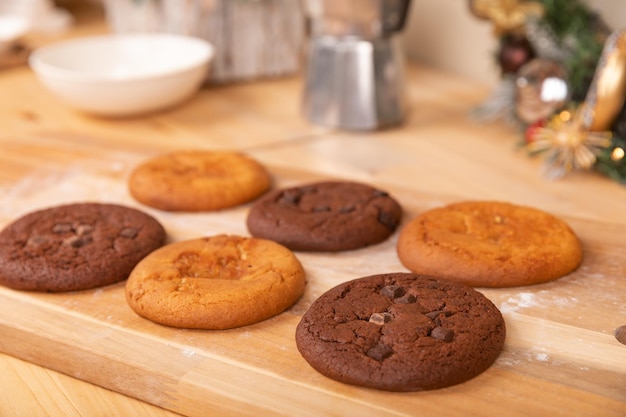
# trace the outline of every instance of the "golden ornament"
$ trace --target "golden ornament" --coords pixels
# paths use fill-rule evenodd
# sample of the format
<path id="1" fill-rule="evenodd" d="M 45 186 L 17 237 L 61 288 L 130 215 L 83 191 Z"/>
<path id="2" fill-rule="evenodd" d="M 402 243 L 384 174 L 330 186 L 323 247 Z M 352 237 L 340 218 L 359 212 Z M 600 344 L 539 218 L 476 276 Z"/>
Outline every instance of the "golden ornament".
<path id="1" fill-rule="evenodd" d="M 593 131 L 609 130 L 623 107 L 626 97 L 626 29 L 612 33 L 606 42 L 591 83 L 585 99 L 585 109 L 583 114 L 584 124 L 587 129 Z"/>
<path id="2" fill-rule="evenodd" d="M 582 114 L 584 109 L 573 112 L 565 110 L 552 117 L 544 127 L 539 127 L 535 130 L 532 140 L 527 144 L 527 149 L 532 152 L 542 152 L 547 151 L 545 173 L 549 178 L 560 178 L 570 171 L 579 170 L 590 170 L 596 162 L 598 153 L 611 145 L 612 132 L 592 132 L 584 129 Z"/>
<path id="3" fill-rule="evenodd" d="M 526 22 L 531 16 L 540 17 L 544 14 L 544 8 L 542 4 L 533 1 L 513 0 L 470 0 L 469 5 L 471 11 L 476 17 L 491 21 L 494 25 L 494 30 L 497 36 L 507 33 L 523 33 Z"/>
<path id="4" fill-rule="evenodd" d="M 519 119 L 528 124 L 532 124 L 548 117 L 563 107 L 569 97 L 569 88 L 567 80 L 567 72 L 559 62 L 541 58 L 535 58 L 521 67 L 517 72 L 515 110 Z"/>

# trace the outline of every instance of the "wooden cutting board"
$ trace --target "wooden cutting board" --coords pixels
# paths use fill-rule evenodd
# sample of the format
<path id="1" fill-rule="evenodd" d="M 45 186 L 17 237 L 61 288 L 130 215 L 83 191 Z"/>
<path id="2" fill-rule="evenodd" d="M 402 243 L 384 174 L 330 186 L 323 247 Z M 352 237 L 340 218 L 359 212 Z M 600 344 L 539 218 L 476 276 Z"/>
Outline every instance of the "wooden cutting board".
<path id="1" fill-rule="evenodd" d="M 262 323 L 226 331 L 179 330 L 158 325 L 136 316 L 125 302 L 123 283 L 93 290 L 64 294 L 33 294 L 0 288 L 0 351 L 186 415 L 289 415 L 306 416 L 347 415 L 362 416 L 435 415 L 443 411 L 450 416 L 480 415 L 489 416 L 624 416 L 626 408 L 626 348 L 613 337 L 614 328 L 626 324 L 626 284 L 626 226 L 574 218 L 565 218 L 582 238 L 586 258 L 580 268 L 569 276 L 547 284 L 511 289 L 480 289 L 501 309 L 507 324 L 507 339 L 503 353 L 490 369 L 469 382 L 442 390 L 413 393 L 389 393 L 345 385 L 319 375 L 300 356 L 294 343 L 294 330 L 302 314 L 320 294 L 342 281 L 370 274 L 404 270 L 395 253 L 397 234 L 382 244 L 360 250 L 331 254 L 296 253 L 306 269 L 308 281 L 304 297 L 288 311 Z M 104 154 L 100 164 L 77 165 L 58 174 L 38 174 L 5 190 L 0 217 L 1 226 L 30 209 L 75 200 L 107 200 L 138 207 L 154 215 L 166 227 L 170 241 L 220 233 L 246 234 L 245 221 L 248 205 L 215 213 L 189 214 L 165 213 L 138 206 L 129 196 L 124 185 L 128 167 L 139 160 L 138 154 L 117 152 L 114 159 L 125 163 L 112 165 Z M 423 209 L 449 202 L 452 198 L 390 185 L 389 190 L 406 207 L 405 221 Z M 278 187 L 321 178 L 320 174 L 270 165 Z"/>
<path id="2" fill-rule="evenodd" d="M 95 290 L 66 294 L 31 294 L 0 288 L 0 351 L 186 415 L 367 416 L 581 416 L 624 417 L 626 413 L 626 348 L 613 337 L 614 328 L 626 324 L 626 189 L 610 181 L 587 173 L 573 176 L 562 182 L 547 181 L 540 176 L 540 162 L 514 151 L 518 133 L 509 126 L 474 123 L 467 118 L 468 110 L 487 96 L 483 87 L 416 64 L 408 72 L 407 89 L 411 110 L 403 127 L 369 134 L 330 131 L 311 125 L 298 114 L 302 80 L 295 78 L 208 88 L 180 108 L 141 118 L 114 120 L 87 117 L 63 105 L 38 83 L 28 68 L 5 71 L 0 75 L 0 228 L 30 210 L 67 202 L 93 200 L 114 202 L 142 208 L 164 223 L 171 241 L 220 233 L 246 234 L 245 221 L 248 205 L 215 213 L 183 214 L 165 213 L 139 206 L 128 194 L 124 183 L 132 166 L 151 155 L 179 148 L 236 149 L 247 152 L 271 169 L 277 188 L 320 178 L 344 178 L 367 182 L 389 190 L 405 208 L 405 222 L 424 209 L 463 199 L 499 199 L 543 208 L 567 220 L 584 241 L 585 261 L 574 274 L 536 287 L 480 290 L 502 310 L 507 326 L 506 348 L 493 366 L 475 379 L 447 389 L 414 393 L 388 393 L 341 384 L 317 374 L 299 355 L 292 335 L 301 315 L 321 293 L 342 281 L 365 275 L 404 270 L 395 253 L 396 236 L 371 248 L 335 254 L 298 254 L 309 279 L 304 297 L 286 313 L 254 325 L 226 331 L 192 331 L 162 327 L 136 316 L 125 303 L 123 283 Z M 30 398 L 39 398 L 37 390 L 54 390 L 47 381 L 34 381 Z M 63 388 L 52 396 L 66 398 Z M 51 42 L 51 38 L 42 36 L 39 43 Z"/>

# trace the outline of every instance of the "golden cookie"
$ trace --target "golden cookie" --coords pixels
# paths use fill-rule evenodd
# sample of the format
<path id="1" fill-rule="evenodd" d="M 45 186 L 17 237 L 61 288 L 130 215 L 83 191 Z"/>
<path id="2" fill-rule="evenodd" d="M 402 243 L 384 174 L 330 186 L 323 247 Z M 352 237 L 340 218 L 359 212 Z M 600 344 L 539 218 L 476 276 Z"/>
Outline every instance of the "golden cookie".
<path id="1" fill-rule="evenodd" d="M 400 233 L 397 248 L 399 259 L 410 271 L 419 274 L 436 276 L 473 286 L 490 287 L 505 287 L 535 284 L 557 279 L 575 270 L 582 261 L 582 248 L 578 237 L 565 222 L 552 215 L 533 208 L 500 202 L 486 202 L 474 201 L 454 204 L 424 212 L 404 227 Z"/>
<path id="2" fill-rule="evenodd" d="M 299 261 L 291 251 L 281 245 L 268 240 L 227 235 L 194 239 L 170 244 L 155 251 L 142 260 L 131 273 L 126 284 L 126 298 L 131 308 L 139 315 L 157 323 L 180 328 L 213 329 L 227 329 L 252 324 L 279 314 L 297 301 L 304 291 L 305 283 L 305 273 Z"/>
<path id="3" fill-rule="evenodd" d="M 136 200 L 151 207 L 169 211 L 212 211 L 236 206 L 253 200 L 269 189 L 271 182 L 269 174 L 260 163 L 240 153 L 192 150 L 175 152 L 155 157 L 136 167 L 129 177 L 128 187 L 131 194 Z"/>

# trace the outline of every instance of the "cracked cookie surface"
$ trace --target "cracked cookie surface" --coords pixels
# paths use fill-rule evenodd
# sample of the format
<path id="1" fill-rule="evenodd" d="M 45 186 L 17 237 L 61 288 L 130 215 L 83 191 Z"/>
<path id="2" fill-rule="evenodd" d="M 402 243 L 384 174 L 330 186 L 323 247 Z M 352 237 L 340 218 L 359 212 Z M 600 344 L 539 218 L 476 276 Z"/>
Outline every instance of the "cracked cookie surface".
<path id="1" fill-rule="evenodd" d="M 253 236 L 274 240 L 293 250 L 304 251 L 339 251 L 356 249 L 385 241 L 396 229 L 403 213 L 399 203 L 386 192 L 364 184 L 353 182 L 334 181 L 313 183 L 274 191 L 261 198 L 252 206 L 247 218 L 247 228 Z"/>
<path id="2" fill-rule="evenodd" d="M 174 327 L 204 329 L 227 329 L 252 324 L 279 314 L 297 301 L 304 291 L 305 283 L 305 273 L 299 261 L 290 250 L 272 241 L 231 235 L 218 235 L 169 244 L 152 253 L 139 263 L 132 272 L 126 284 L 126 298 L 130 306 L 137 314 L 154 322 Z"/>
<path id="3" fill-rule="evenodd" d="M 50 292 L 59 292 L 89 289 L 125 280 L 132 269 L 143 257 L 163 244 L 166 236 L 164 228 L 157 220 L 147 214 L 133 208 L 112 204 L 90 203 L 79 203 L 51 207 L 26 214 L 9 225 L 0 234 L 0 284 L 19 290 Z"/>
<path id="4" fill-rule="evenodd" d="M 485 371 L 499 356 L 505 340 L 505 323 L 498 309 L 482 294 L 465 285 L 409 273 L 389 273 L 356 279 L 339 285 L 326 292 L 314 302 L 302 318 L 296 329 L 296 344 L 304 359 L 320 373 L 344 383 L 391 391 L 417 391 L 441 388 L 467 381 Z"/>
<path id="5" fill-rule="evenodd" d="M 397 253 L 404 266 L 414 273 L 436 276 L 479 287 L 506 287 L 536 284 L 559 278 L 575 270 L 581 263 L 583 256 L 582 246 L 576 234 L 564 221 L 550 214 L 534 208 L 495 201 L 468 201 L 432 209 L 422 213 L 410 221 L 400 232 L 397 245 Z"/>

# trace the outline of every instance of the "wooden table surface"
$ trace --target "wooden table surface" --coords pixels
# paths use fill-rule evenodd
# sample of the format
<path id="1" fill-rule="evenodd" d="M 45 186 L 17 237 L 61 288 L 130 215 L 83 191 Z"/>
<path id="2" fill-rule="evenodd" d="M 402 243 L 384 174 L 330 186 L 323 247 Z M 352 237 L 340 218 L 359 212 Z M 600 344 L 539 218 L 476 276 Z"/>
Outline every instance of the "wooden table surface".
<path id="1" fill-rule="evenodd" d="M 114 202 L 142 208 L 165 224 L 171 241 L 217 233 L 247 234 L 244 221 L 248 205 L 216 213 L 188 214 L 163 213 L 137 204 L 126 191 L 126 178 L 133 166 L 151 156 L 171 150 L 199 148 L 244 151 L 267 166 L 277 187 L 320 179 L 353 179 L 389 190 L 405 207 L 404 223 L 421 211 L 450 202 L 472 199 L 499 200 L 534 206 L 566 219 L 582 239 L 586 257 L 578 271 L 553 283 L 508 289 L 479 289 L 501 309 L 507 324 L 507 341 L 502 355 L 489 370 L 467 383 L 441 390 L 417 393 L 387 393 L 347 386 L 327 379 L 313 371 L 297 353 L 292 331 L 309 304 L 325 290 L 345 280 L 374 273 L 404 270 L 395 254 L 396 233 L 389 241 L 366 249 L 337 254 L 297 254 L 307 271 L 308 283 L 304 297 L 289 311 L 259 324 L 223 332 L 188 331 L 164 328 L 137 317 L 124 303 L 123 284 L 71 294 L 30 294 L 0 288 L 0 416 L 63 416 L 282 415 L 325 415 L 626 416 L 626 347 L 615 340 L 613 330 L 626 322 L 626 187 L 591 173 L 573 174 L 558 182 L 541 177 L 541 162 L 516 148 L 520 133 L 505 124 L 478 124 L 468 119 L 468 111 L 489 95 L 486 87 L 412 63 L 407 87 L 411 110 L 403 127 L 376 132 L 339 132 L 311 125 L 299 114 L 302 80 L 298 77 L 205 88 L 195 98 L 170 111 L 128 119 L 106 119 L 89 116 L 66 107 L 41 86 L 26 66 L 0 71 L 0 227 L 31 210 L 71 201 L 94 200 Z M 77 26 L 71 36 L 102 31 L 102 25 Z M 55 40 L 38 38 L 34 44 Z"/>

